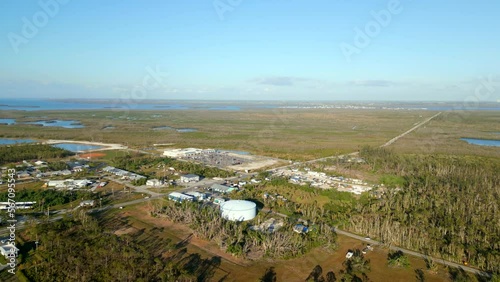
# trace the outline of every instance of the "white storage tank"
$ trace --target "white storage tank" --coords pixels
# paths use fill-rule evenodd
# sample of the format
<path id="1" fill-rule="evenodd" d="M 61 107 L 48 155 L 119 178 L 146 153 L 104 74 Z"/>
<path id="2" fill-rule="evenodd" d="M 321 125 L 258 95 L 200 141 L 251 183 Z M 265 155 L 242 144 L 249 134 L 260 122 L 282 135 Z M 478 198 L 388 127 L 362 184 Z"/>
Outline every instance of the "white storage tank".
<path id="1" fill-rule="evenodd" d="M 225 202 L 220 205 L 221 213 L 222 217 L 228 220 L 235 221 L 245 221 L 253 219 L 256 215 L 256 205 L 254 202 L 242 200 L 231 200 L 226 202 Z"/>

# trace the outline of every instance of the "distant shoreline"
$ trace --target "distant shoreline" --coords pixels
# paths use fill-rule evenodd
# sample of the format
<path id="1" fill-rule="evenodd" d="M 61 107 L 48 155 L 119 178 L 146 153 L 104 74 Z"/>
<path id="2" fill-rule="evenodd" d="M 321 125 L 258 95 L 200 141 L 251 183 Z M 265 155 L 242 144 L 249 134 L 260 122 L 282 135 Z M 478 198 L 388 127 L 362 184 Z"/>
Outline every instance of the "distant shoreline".
<path id="1" fill-rule="evenodd" d="M 471 105 L 465 105 L 463 101 L 436 102 L 432 101 L 345 101 L 341 100 L 337 101 L 291 101 L 269 100 L 165 100 L 156 99 L 130 100 L 96 99 L 86 99 L 76 98 L 74 99 L 0 99 L 0 107 L 9 108 L 9 110 L 41 111 L 46 110 L 96 110 L 127 111 L 156 110 L 189 110 L 228 111 L 278 109 L 358 109 L 381 110 L 413 110 L 436 111 L 500 111 L 500 103 L 496 102 L 481 102 L 472 107 Z"/>

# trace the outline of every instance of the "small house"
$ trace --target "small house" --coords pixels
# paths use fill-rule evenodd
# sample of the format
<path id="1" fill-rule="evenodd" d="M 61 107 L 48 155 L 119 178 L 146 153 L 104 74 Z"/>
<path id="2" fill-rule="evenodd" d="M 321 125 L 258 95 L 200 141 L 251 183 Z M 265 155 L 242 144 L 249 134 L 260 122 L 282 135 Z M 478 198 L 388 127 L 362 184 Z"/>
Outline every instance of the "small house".
<path id="1" fill-rule="evenodd" d="M 146 185 L 149 186 L 155 186 L 153 187 L 161 186 L 163 185 L 163 181 L 161 181 L 157 179 L 149 179 L 146 181 Z"/>
<path id="2" fill-rule="evenodd" d="M 95 201 L 93 200 L 84 200 L 86 201 L 82 201 L 79 206 L 82 207 L 93 207 L 95 205 Z"/>
<path id="3" fill-rule="evenodd" d="M 306 226 L 302 224 L 298 224 L 293 227 L 293 231 L 298 233 L 301 234 L 307 233 L 309 230 L 310 229 Z"/>
<path id="4" fill-rule="evenodd" d="M 14 257 L 18 257 L 17 256 L 19 249 L 12 244 L 10 243 L 8 243 L 8 244 L 0 246 L 0 254 L 4 256 L 7 259 L 9 259 L 9 254 L 11 258 L 12 256 L 13 258 L 12 254 L 14 254 Z"/>
<path id="5" fill-rule="evenodd" d="M 225 202 L 225 199 L 223 198 L 218 197 L 214 199 L 213 203 L 217 205 L 219 205 Z"/>

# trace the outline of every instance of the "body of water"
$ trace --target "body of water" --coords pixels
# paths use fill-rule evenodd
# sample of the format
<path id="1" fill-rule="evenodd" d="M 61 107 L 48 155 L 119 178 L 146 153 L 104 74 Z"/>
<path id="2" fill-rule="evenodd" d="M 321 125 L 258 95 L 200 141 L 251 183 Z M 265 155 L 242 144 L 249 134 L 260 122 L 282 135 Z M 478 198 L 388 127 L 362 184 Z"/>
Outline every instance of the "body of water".
<path id="1" fill-rule="evenodd" d="M 46 121 L 27 122 L 27 124 L 37 124 L 50 127 L 54 127 L 73 128 L 84 128 L 84 127 L 79 121 L 73 120 L 49 120 L 47 121 Z"/>
<path id="2" fill-rule="evenodd" d="M 16 120 L 14 119 L 4 118 L 0 118 L 0 124 L 5 124 L 9 125 L 17 123 L 16 122 Z"/>
<path id="3" fill-rule="evenodd" d="M 484 146 L 489 146 L 500 147 L 500 140 L 479 139 L 470 138 L 461 138 L 461 140 L 463 140 L 469 143 L 470 144 Z"/>
<path id="4" fill-rule="evenodd" d="M 239 111 L 245 109 L 300 108 L 346 108 L 389 109 L 405 109 L 420 110 L 443 111 L 463 110 L 468 111 L 500 111 L 499 103 L 491 102 L 480 103 L 477 107 L 465 108 L 462 102 L 384 102 L 334 101 L 194 101 L 186 100 L 182 101 L 176 100 L 138 100 L 102 99 L 54 100 L 32 99 L 0 99 L 0 110 L 17 110 L 30 111 L 53 110 L 106 110 L 126 113 L 131 110 L 188 110 Z"/>
<path id="5" fill-rule="evenodd" d="M 148 102 L 147 100 L 135 101 L 131 101 L 127 100 L 123 101 L 119 100 L 54 100 L 28 99 L 0 99 L 0 110 L 18 110 L 31 111 L 54 110 L 108 110 L 118 112 L 126 112 L 130 110 L 188 110 L 193 109 L 222 110 L 226 108 L 228 110 L 239 110 L 239 107 L 228 106 L 224 105 L 224 102 L 219 103 L 213 102 L 208 104 L 188 101 L 181 103 L 177 101 L 173 102 L 165 101 L 158 102 L 154 101 Z M 259 108 L 261 106 L 255 106 Z"/>
<path id="6" fill-rule="evenodd" d="M 152 127 L 152 130 L 158 131 L 161 130 L 176 130 L 178 132 L 185 133 L 190 132 L 194 132 L 198 131 L 197 129 L 193 128 L 176 128 L 169 126 L 158 126 L 156 127 Z"/>
<path id="7" fill-rule="evenodd" d="M 241 110 L 241 108 L 237 106 L 221 106 L 217 107 L 213 107 L 209 108 L 209 110 L 213 110 L 226 111 L 237 111 Z"/>
<path id="8" fill-rule="evenodd" d="M 178 132 L 185 133 L 191 132 L 194 132 L 199 131 L 197 129 L 193 128 L 179 128 L 175 130 Z"/>
<path id="9" fill-rule="evenodd" d="M 74 152 L 80 152 L 82 151 L 93 150 L 102 148 L 102 146 L 92 145 L 83 144 L 75 143 L 61 143 L 59 144 L 55 144 L 52 146 L 59 148 Z"/>
<path id="10" fill-rule="evenodd" d="M 174 130 L 174 128 L 169 126 L 157 126 L 159 127 L 154 127 L 151 129 L 156 130 Z"/>
<path id="11" fill-rule="evenodd" d="M 32 143 L 37 141 L 30 139 L 14 139 L 0 138 L 0 145 L 10 145 L 15 144 L 28 143 Z"/>

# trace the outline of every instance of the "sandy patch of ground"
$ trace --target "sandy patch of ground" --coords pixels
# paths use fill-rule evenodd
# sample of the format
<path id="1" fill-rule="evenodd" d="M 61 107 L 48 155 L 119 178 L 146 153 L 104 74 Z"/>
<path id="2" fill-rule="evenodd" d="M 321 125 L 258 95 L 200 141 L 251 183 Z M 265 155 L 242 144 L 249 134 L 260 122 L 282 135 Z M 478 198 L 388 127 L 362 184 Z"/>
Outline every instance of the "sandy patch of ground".
<path id="1" fill-rule="evenodd" d="M 130 215 L 140 220 L 156 226 L 157 227 L 164 227 L 170 233 L 178 238 L 182 240 L 190 236 L 189 244 L 193 245 L 215 256 L 219 256 L 227 261 L 240 266 L 246 266 L 249 262 L 241 258 L 235 257 L 221 250 L 218 245 L 214 243 L 195 236 L 191 236 L 194 232 L 190 228 L 181 224 L 178 224 L 168 220 L 165 218 L 157 218 L 149 216 L 149 207 L 145 205 L 141 206 L 137 206 L 134 210 L 129 211 Z"/>
<path id="2" fill-rule="evenodd" d="M 84 158 L 100 158 L 105 156 L 107 154 L 103 153 L 100 153 L 94 152 L 92 153 L 80 154 L 79 157 Z"/>
<path id="3" fill-rule="evenodd" d="M 360 241 L 340 235 L 338 237 L 339 248 L 334 251 L 327 251 L 322 248 L 317 248 L 300 257 L 288 260 L 276 259 L 263 259 L 252 261 L 234 257 L 220 250 L 216 243 L 192 236 L 192 231 L 189 227 L 169 221 L 164 218 L 156 218 L 149 216 L 147 204 L 120 213 L 122 219 L 129 216 L 147 224 L 157 227 L 164 227 L 164 231 L 169 238 L 177 238 L 179 242 L 186 241 L 185 247 L 188 253 L 199 253 L 204 257 L 218 256 L 222 258 L 222 262 L 216 274 L 210 281 L 224 281 L 228 282 L 235 281 L 259 281 L 269 267 L 273 267 L 277 277 L 277 281 L 304 281 L 315 266 L 319 264 L 323 269 L 323 276 L 329 271 L 334 271 L 338 280 L 340 278 L 339 271 L 345 267 L 341 264 L 345 261 L 345 254 L 350 249 L 362 249 L 366 244 Z M 387 266 L 387 249 L 374 248 L 375 250 L 367 253 L 365 257 L 370 260 L 372 270 L 367 274 L 371 281 L 413 281 L 415 276 L 414 269 L 424 269 L 426 264 L 421 260 L 410 256 L 411 268 L 405 269 L 392 268 Z M 426 281 L 447 281 L 447 271 L 441 268 L 438 274 L 429 273 L 424 270 Z M 173 253 L 165 253 L 164 257 L 169 257 Z"/>
<path id="4" fill-rule="evenodd" d="M 137 231 L 137 229 L 133 227 L 129 227 L 127 228 L 123 228 L 115 231 L 114 234 L 119 236 L 121 235 L 133 233 Z"/>
<path id="5" fill-rule="evenodd" d="M 263 160 L 257 160 L 252 162 L 246 163 L 240 165 L 228 166 L 227 168 L 240 171 L 251 170 L 255 170 L 260 169 L 266 167 L 272 166 L 278 163 L 278 160 L 270 159 L 267 159 Z"/>

